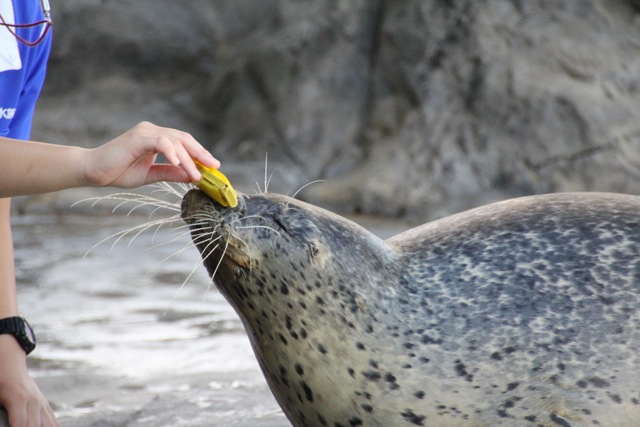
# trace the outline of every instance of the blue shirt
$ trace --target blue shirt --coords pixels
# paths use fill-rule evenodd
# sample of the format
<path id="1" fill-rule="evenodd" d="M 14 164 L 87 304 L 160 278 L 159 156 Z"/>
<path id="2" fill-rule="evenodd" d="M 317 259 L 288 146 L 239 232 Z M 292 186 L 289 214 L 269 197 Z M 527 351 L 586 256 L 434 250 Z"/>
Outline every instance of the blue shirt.
<path id="1" fill-rule="evenodd" d="M 18 70 L 9 70 L 0 72 L 0 136 L 18 139 L 30 139 L 32 121 L 36 103 L 44 82 L 47 62 L 51 47 L 52 31 L 49 31 L 44 40 L 36 46 L 30 47 L 18 42 L 19 52 L 22 64 L 22 68 Z M 39 0 L 13 0 L 15 24 L 22 24 L 31 23 L 44 19 Z M 33 41 L 38 39 L 42 31 L 42 26 L 13 30 L 26 40 Z"/>

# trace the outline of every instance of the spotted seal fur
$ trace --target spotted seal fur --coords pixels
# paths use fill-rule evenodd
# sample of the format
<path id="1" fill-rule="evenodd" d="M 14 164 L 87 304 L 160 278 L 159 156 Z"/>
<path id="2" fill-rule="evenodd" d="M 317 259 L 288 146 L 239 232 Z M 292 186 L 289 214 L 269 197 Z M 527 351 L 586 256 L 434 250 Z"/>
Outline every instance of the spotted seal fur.
<path id="1" fill-rule="evenodd" d="M 317 207 L 276 194 L 242 195 L 237 209 L 223 208 L 199 191 L 192 191 L 183 198 L 182 216 L 190 225 L 192 236 L 219 288 L 240 315 L 268 384 L 290 421 L 296 426 L 482 426 L 561 427 L 584 426 L 630 427 L 640 425 L 640 197 L 600 193 L 577 193 L 526 197 L 488 205 L 420 226 L 383 241 L 351 221 Z"/>

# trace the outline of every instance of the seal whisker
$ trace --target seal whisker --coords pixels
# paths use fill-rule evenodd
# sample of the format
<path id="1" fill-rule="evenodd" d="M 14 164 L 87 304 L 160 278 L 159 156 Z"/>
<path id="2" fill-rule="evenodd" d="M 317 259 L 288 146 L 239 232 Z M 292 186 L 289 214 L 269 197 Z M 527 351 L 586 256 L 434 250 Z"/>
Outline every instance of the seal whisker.
<path id="1" fill-rule="evenodd" d="M 254 193 L 258 195 L 260 194 L 264 194 L 268 192 L 268 187 L 274 174 L 277 169 L 278 168 L 274 168 L 274 169 L 269 175 L 268 170 L 268 153 L 266 153 L 265 156 L 264 179 L 264 191 L 260 186 L 260 184 L 256 178 L 255 182 L 257 189 L 258 190 Z"/>
<path id="2" fill-rule="evenodd" d="M 154 270 L 167 261 L 180 255 L 187 249 L 194 246 L 193 243 L 189 242 L 185 244 L 181 247 L 181 248 L 173 252 L 164 258 L 159 262 L 155 264 L 151 270 L 152 271 Z"/>
<path id="3" fill-rule="evenodd" d="M 74 207 L 82 203 L 88 202 L 92 202 L 90 206 L 92 207 L 96 205 L 100 202 L 106 200 L 131 200 L 125 197 L 137 198 L 141 196 L 140 194 L 132 193 L 116 193 L 111 195 L 96 197 L 92 197 L 79 200 L 73 203 L 70 207 Z"/>
<path id="4" fill-rule="evenodd" d="M 302 190 L 311 185 L 317 183 L 323 182 L 326 180 L 320 179 L 319 180 L 315 180 L 303 185 L 297 191 L 296 190 L 292 196 L 287 195 L 291 200 L 295 199 L 295 198 Z M 288 205 L 291 202 L 287 202 L 287 207 Z"/>
<path id="5" fill-rule="evenodd" d="M 215 275 L 216 275 L 218 270 L 227 251 L 228 250 L 229 240 L 226 240 L 224 248 L 222 254 L 219 259 L 217 263 L 215 268 L 211 274 L 211 280 L 208 287 L 207 288 L 207 293 L 209 292 L 211 285 L 215 279 Z M 219 244 L 217 244 L 214 249 L 210 251 L 208 255 L 205 257 L 203 257 L 202 264 L 210 257 L 219 246 Z"/>
<path id="6" fill-rule="evenodd" d="M 194 225 L 190 232 L 192 236 L 192 240 L 197 244 L 206 239 L 210 238 L 214 238 L 214 233 L 218 226 L 212 227 L 208 225 L 200 224 L 196 226 Z"/>
<path id="7" fill-rule="evenodd" d="M 202 234 L 195 236 L 193 240 L 196 245 L 210 238 L 208 233 L 202 233 Z M 212 239 L 209 245 L 221 239 L 219 236 L 218 237 L 212 238 Z M 205 250 L 209 247 L 208 246 L 204 248 L 206 249 Z"/>
<path id="8" fill-rule="evenodd" d="M 190 240 L 177 250 L 173 252 L 154 265 L 147 274 L 151 273 L 153 271 L 158 267 L 167 261 L 183 253 L 187 249 L 194 246 L 194 242 Z M 175 243 L 179 238 L 175 238 L 168 242 L 163 242 L 155 245 L 154 248 L 168 243 Z M 183 232 L 179 237 L 181 238 L 185 236 Z M 185 281 L 181 287 L 186 283 L 186 279 Z M 194 269 L 198 267 L 199 263 Z M 188 275 L 187 279 L 190 277 Z"/>
<path id="9" fill-rule="evenodd" d="M 134 193 L 116 193 L 110 195 L 83 199 L 72 204 L 72 207 L 84 202 L 92 202 L 90 206 L 93 207 L 101 202 L 109 200 L 122 202 L 118 204 L 111 210 L 114 212 L 128 203 L 138 203 L 127 215 L 129 215 L 137 208 L 145 206 L 154 206 L 158 208 L 162 208 L 178 212 L 180 211 L 179 205 L 176 203 L 169 202 L 146 195 Z"/>
<path id="10" fill-rule="evenodd" d="M 170 302 L 164 312 L 162 318 L 167 313 L 169 309 L 173 304 L 182 290 L 186 285 L 195 272 L 203 265 L 205 259 L 204 257 L 201 261 L 197 262 L 180 286 L 172 298 Z M 212 277 L 208 282 L 207 288 L 207 292 L 208 292 L 213 281 Z M 190 245 L 186 245 L 180 252 L 184 251 Z M 211 253 L 216 249 L 218 245 L 217 244 Z M 176 254 L 172 254 L 173 257 Z M 166 258 L 170 260 L 170 257 Z"/>
<path id="11" fill-rule="evenodd" d="M 268 170 L 268 152 L 265 152 L 265 162 L 264 181 L 264 193 L 267 193 L 268 189 L 268 182 L 267 178 Z"/>
<path id="12" fill-rule="evenodd" d="M 156 209 L 153 210 L 154 213 L 161 209 L 166 209 L 175 212 L 180 212 L 180 205 L 177 203 L 168 202 L 164 202 L 160 200 L 151 198 L 145 198 L 147 199 L 142 199 L 138 201 L 143 207 L 145 203 L 151 206 L 156 206 Z"/>
<path id="13" fill-rule="evenodd" d="M 214 221 L 217 225 L 221 221 L 217 221 L 210 216 L 204 215 L 201 216 L 194 216 L 190 217 L 191 225 L 188 224 L 185 226 L 190 227 L 198 227 L 201 225 L 206 225 L 210 227 L 209 223 Z"/>
<path id="14" fill-rule="evenodd" d="M 150 196 L 144 195 L 140 195 L 140 197 L 128 199 L 124 198 L 119 198 L 113 197 L 112 200 L 123 200 L 113 209 L 113 213 L 122 206 L 126 205 L 128 203 L 138 203 L 138 205 L 133 207 L 127 214 L 127 216 L 131 215 L 136 209 L 147 206 L 155 206 L 156 208 L 151 212 L 150 216 L 157 211 L 161 209 L 165 209 L 176 212 L 179 212 L 180 210 L 176 203 L 167 202 Z"/>
<path id="15" fill-rule="evenodd" d="M 159 220 L 151 221 L 140 226 L 140 230 L 136 232 L 130 240 L 127 246 L 130 247 L 134 240 L 139 236 L 151 228 L 156 228 L 152 235 L 151 241 L 153 243 L 158 232 L 164 225 L 168 223 L 175 222 L 175 219 L 161 219 Z"/>
<path id="16" fill-rule="evenodd" d="M 179 233 L 179 234 L 171 239 L 156 243 L 151 246 L 150 249 L 154 249 L 157 248 L 177 242 L 184 238 L 185 236 L 189 236 L 191 232 L 188 230 L 180 232 Z M 188 244 L 193 245 L 192 239 L 191 241 L 190 239 Z M 174 231 L 178 231 L 177 227 Z"/>
<path id="17" fill-rule="evenodd" d="M 196 227 L 203 224 L 207 224 L 207 226 L 209 222 L 213 222 L 218 224 L 221 222 L 217 220 L 216 219 L 206 215 L 199 215 L 201 216 L 196 216 L 190 217 L 190 221 L 192 221 L 191 227 L 192 226 L 196 226 Z"/>
<path id="18" fill-rule="evenodd" d="M 218 241 L 222 239 L 222 236 L 214 237 L 213 233 L 210 238 L 208 233 L 203 233 L 194 237 L 194 243 L 198 244 L 207 239 L 211 238 L 211 241 L 202 249 L 202 253 L 206 253 L 208 257 L 217 247 L 217 246 L 212 249 L 209 248 Z M 215 227 L 212 231 L 212 233 L 215 231 Z"/>
<path id="19" fill-rule="evenodd" d="M 236 218 L 230 221 L 229 220 L 229 225 L 237 223 L 241 221 L 245 221 L 251 219 L 258 219 L 268 223 L 267 218 L 261 215 L 248 215 L 241 218 Z"/>
<path id="20" fill-rule="evenodd" d="M 268 155 L 266 152 L 265 157 L 265 180 L 264 193 L 268 193 L 268 187 L 270 184 L 272 178 L 277 168 L 273 168 L 275 169 L 269 174 L 268 180 L 267 177 L 268 169 L 268 165 L 267 158 L 268 160 Z"/>
<path id="21" fill-rule="evenodd" d="M 245 226 L 238 226 L 235 228 L 239 230 L 242 229 L 265 229 L 269 230 L 278 234 L 280 234 L 279 230 L 276 229 L 271 227 L 259 225 L 247 225 Z"/>
<path id="22" fill-rule="evenodd" d="M 204 247 L 201 252 L 204 254 L 203 259 L 198 263 L 194 269 L 201 265 L 205 264 L 205 260 L 209 258 L 215 251 L 220 245 L 216 243 L 223 237 L 219 236 L 210 240 Z M 209 235 L 205 233 L 194 236 L 194 242 L 197 246 L 201 242 L 207 240 Z M 212 249 L 211 248 L 212 245 L 216 245 Z"/>
<path id="23" fill-rule="evenodd" d="M 159 192 L 175 196 L 181 200 L 185 193 L 194 187 L 193 185 L 184 183 L 173 183 L 182 189 L 179 192 L 174 186 L 167 182 L 159 182 L 152 185 L 158 188 L 151 193 Z"/>
<path id="24" fill-rule="evenodd" d="M 267 221 L 265 217 L 260 215 L 250 215 L 240 218 L 233 219 L 233 220 L 228 223 L 230 224 L 234 224 L 240 221 L 242 221 L 250 219 L 260 219 L 266 222 Z"/>
<path id="25" fill-rule="evenodd" d="M 137 207 L 148 206 L 154 206 L 161 209 L 165 209 L 173 211 L 180 212 L 181 199 L 188 190 L 194 186 L 182 183 L 170 184 L 166 182 L 161 182 L 150 185 L 156 189 L 151 191 L 151 195 L 141 193 L 129 192 L 123 192 L 97 197 L 86 198 L 72 204 L 72 206 L 85 202 L 92 201 L 91 205 L 92 207 L 105 200 L 122 201 L 113 210 L 113 212 L 123 205 L 129 203 L 137 203 Z M 176 197 L 178 200 L 173 202 L 152 196 L 158 192 Z M 179 187 L 181 190 L 175 189 L 174 185 Z"/>
<path id="26" fill-rule="evenodd" d="M 300 209 L 292 207 L 287 203 L 288 204 L 285 204 L 283 209 L 287 211 L 293 211 L 297 212 L 301 214 L 304 214 Z"/>
<path id="27" fill-rule="evenodd" d="M 85 258 L 89 253 L 102 244 L 112 239 L 116 238 L 109 251 L 110 254 L 119 241 L 130 234 L 139 230 L 134 237 L 132 241 L 139 235 L 146 230 L 155 226 L 166 223 L 166 219 L 159 219 L 161 220 L 156 220 L 137 225 L 121 231 L 112 234 L 101 240 L 89 248 L 86 252 L 83 258 Z M 131 243 L 129 241 L 129 246 Z"/>
<path id="28" fill-rule="evenodd" d="M 276 172 L 277 168 L 274 168 L 274 169 L 270 174 L 266 184 L 264 193 L 268 193 L 268 186 L 269 186 L 275 172 Z"/>
<path id="29" fill-rule="evenodd" d="M 159 206 L 154 209 L 153 209 L 149 215 L 151 217 L 157 212 L 161 210 L 162 209 L 167 209 L 172 211 L 179 212 L 179 210 L 171 208 L 169 208 L 165 206 Z M 179 217 L 179 213 L 169 218 L 177 217 L 175 216 Z"/>
<path id="30" fill-rule="evenodd" d="M 229 222 L 229 224 L 234 224 L 244 220 L 251 219 L 258 219 L 262 220 L 266 222 L 268 220 L 264 217 L 259 215 L 250 215 L 244 217 L 235 219 Z M 279 234 L 280 232 L 276 229 L 271 227 L 260 225 L 240 225 L 235 228 L 239 229 L 262 228 L 268 229 L 274 232 Z"/>
<path id="31" fill-rule="evenodd" d="M 169 224 L 169 228 L 173 230 L 179 230 L 185 227 L 184 225 L 181 225 L 175 228 L 172 226 L 181 220 L 178 214 L 173 216 L 165 219 L 165 220 L 158 223 L 154 232 L 152 236 L 152 242 L 155 242 L 156 237 L 158 232 L 166 225 Z"/>
<path id="32" fill-rule="evenodd" d="M 174 231 L 178 231 L 186 229 L 190 228 L 189 227 L 189 225 L 183 223 L 179 225 L 176 226 L 177 221 L 178 222 L 182 220 L 181 219 L 178 215 L 167 218 L 165 224 L 170 224 L 170 229 Z M 199 223 L 204 224 L 204 220 Z M 194 225 L 198 225 L 198 223 L 194 223 Z"/>
<path id="33" fill-rule="evenodd" d="M 215 219 L 210 216 L 204 215 L 200 216 L 190 216 L 190 225 L 187 226 L 193 231 L 200 231 L 204 229 L 211 230 L 212 228 L 210 223 L 215 223 L 218 228 L 220 225 L 221 221 Z"/>

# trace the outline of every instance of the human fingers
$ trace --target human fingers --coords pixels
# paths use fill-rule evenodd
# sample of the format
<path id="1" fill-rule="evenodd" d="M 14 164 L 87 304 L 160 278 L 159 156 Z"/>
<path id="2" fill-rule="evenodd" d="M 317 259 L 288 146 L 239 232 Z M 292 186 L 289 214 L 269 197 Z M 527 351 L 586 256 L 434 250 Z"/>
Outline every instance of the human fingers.
<path id="1" fill-rule="evenodd" d="M 145 184 L 164 180 L 169 181 L 185 182 L 200 181 L 201 175 L 194 164 L 194 159 L 209 167 L 215 168 L 219 167 L 219 162 L 198 143 L 190 134 L 170 128 L 163 128 L 148 122 L 142 122 L 115 139 L 94 150 L 89 150 L 84 163 L 84 175 L 89 183 L 102 186 L 109 185 L 127 188 L 135 187 Z M 162 154 L 169 163 L 170 168 L 157 168 L 155 161 L 157 154 Z"/>
<path id="2" fill-rule="evenodd" d="M 41 427 L 40 417 L 29 410 L 29 403 L 25 400 L 26 398 L 20 398 L 16 397 L 5 402 L 8 419 L 8 425 L 11 427 L 30 427 L 34 426 Z"/>
<path id="3" fill-rule="evenodd" d="M 36 389 L 33 394 L 27 395 L 23 392 L 16 392 L 14 396 L 5 402 L 8 415 L 9 426 L 14 427 L 61 427 L 52 409 L 44 397 Z"/>
<path id="4" fill-rule="evenodd" d="M 220 162 L 195 139 L 190 133 L 169 128 L 162 128 L 172 135 L 179 147 L 183 148 L 186 153 L 188 154 L 189 158 L 198 160 L 199 162 L 208 167 L 219 168 Z"/>
<path id="5" fill-rule="evenodd" d="M 27 425 L 31 426 L 35 426 L 39 427 L 43 425 L 42 422 L 42 407 L 37 399 L 32 397 L 27 403 L 27 413 L 28 423 Z"/>
<path id="6" fill-rule="evenodd" d="M 159 153 L 163 154 L 169 163 L 175 167 L 180 166 L 181 160 L 176 151 L 176 146 L 170 138 L 166 136 L 160 136 L 151 140 L 150 149 L 154 154 Z"/>
<path id="7" fill-rule="evenodd" d="M 191 179 L 191 181 L 198 181 L 203 177 L 196 167 L 194 161 L 190 155 L 183 146 L 179 145 L 176 148 L 176 154 L 180 160 L 180 165 Z"/>
<path id="8" fill-rule="evenodd" d="M 154 140 L 152 148 L 154 152 L 162 153 L 169 162 L 169 167 L 164 167 L 160 164 L 154 164 L 150 165 L 145 182 L 147 184 L 160 181 L 169 181 L 186 182 L 199 181 L 202 177 L 195 165 L 193 160 L 182 144 L 176 138 L 172 139 L 170 136 L 164 135 Z M 171 128 L 167 130 L 173 131 Z M 178 166 L 181 170 L 177 170 Z"/>
<path id="9" fill-rule="evenodd" d="M 165 164 L 155 164 L 149 168 L 145 184 L 149 184 L 163 181 L 190 183 L 194 181 L 183 168 Z"/>
<path id="10" fill-rule="evenodd" d="M 28 415 L 27 416 L 26 406 L 22 405 L 17 402 L 5 401 L 5 409 L 9 426 L 13 427 L 14 426 L 18 427 L 27 425 Z M 4 427 L 4 424 L 0 424 L 1 425 Z M 0 421 L 3 419 L 0 417 Z"/>
<path id="11" fill-rule="evenodd" d="M 46 408 L 44 408 L 42 415 L 42 425 L 45 427 L 60 427 L 60 424 L 56 417 L 54 412 L 52 408 L 47 404 Z"/>
<path id="12" fill-rule="evenodd" d="M 208 167 L 216 169 L 220 167 L 220 162 L 214 157 L 189 133 L 169 128 L 161 128 L 169 140 L 173 145 L 173 149 L 181 165 L 192 178 L 195 181 L 199 180 L 201 176 L 194 164 L 194 159 Z M 172 164 L 176 165 L 173 161 Z"/>

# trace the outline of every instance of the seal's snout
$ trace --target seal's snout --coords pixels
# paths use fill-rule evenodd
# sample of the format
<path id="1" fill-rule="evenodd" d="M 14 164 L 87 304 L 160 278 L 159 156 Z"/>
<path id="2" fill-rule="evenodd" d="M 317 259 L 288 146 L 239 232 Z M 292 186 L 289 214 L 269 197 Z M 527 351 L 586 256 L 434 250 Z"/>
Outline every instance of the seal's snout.
<path id="1" fill-rule="evenodd" d="M 204 211 L 211 213 L 215 212 L 219 214 L 227 211 L 236 212 L 243 216 L 246 209 L 246 196 L 242 194 L 238 194 L 238 203 L 236 207 L 232 208 L 223 206 L 208 196 L 203 192 L 196 189 L 192 189 L 184 195 L 181 205 L 181 215 L 184 220 L 188 222 L 190 218 L 195 218 Z"/>
<path id="2" fill-rule="evenodd" d="M 183 197 L 181 205 L 181 217 L 187 222 L 189 218 L 193 218 L 195 213 L 197 209 L 197 206 L 201 204 L 199 201 L 200 197 L 198 193 L 202 193 L 198 190 L 193 189 L 187 192 Z"/>

